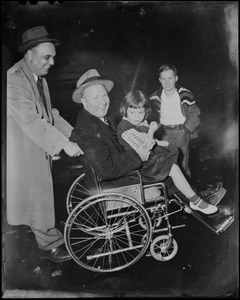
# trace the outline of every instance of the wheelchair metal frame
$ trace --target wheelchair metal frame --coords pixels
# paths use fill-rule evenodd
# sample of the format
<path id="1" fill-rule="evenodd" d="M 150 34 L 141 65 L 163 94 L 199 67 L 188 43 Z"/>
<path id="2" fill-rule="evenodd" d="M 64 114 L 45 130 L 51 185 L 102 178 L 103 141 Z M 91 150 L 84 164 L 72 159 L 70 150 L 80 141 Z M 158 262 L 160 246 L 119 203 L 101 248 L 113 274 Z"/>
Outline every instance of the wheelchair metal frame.
<path id="1" fill-rule="evenodd" d="M 137 262 L 144 255 L 151 256 L 157 260 L 162 262 L 171 260 L 177 253 L 178 249 L 178 245 L 176 241 L 173 237 L 172 230 L 187 226 L 183 224 L 172 226 L 169 219 L 170 216 L 182 211 L 192 215 L 217 235 L 225 231 L 234 221 L 234 216 L 230 216 L 216 226 L 211 221 L 207 216 L 191 209 L 183 195 L 173 192 L 170 200 L 168 193 L 168 188 L 164 182 L 159 182 L 151 184 L 143 184 L 140 172 L 136 170 L 125 176 L 137 175 L 138 181 L 128 185 L 122 185 L 115 187 L 103 187 L 104 182 L 98 178 L 92 169 L 94 180 L 96 187 L 90 189 L 86 177 L 83 165 L 73 166 L 75 170 L 81 168 L 81 174 L 74 181 L 68 191 L 66 203 L 66 207 L 69 215 L 65 224 L 64 233 L 64 238 L 66 247 L 73 260 L 82 267 L 95 272 L 112 272 L 121 270 L 131 266 Z M 146 199 L 144 191 L 152 187 L 158 188 L 160 192 L 159 196 Z"/>
<path id="2" fill-rule="evenodd" d="M 84 172 L 74 181 L 69 190 L 67 197 L 67 208 L 69 215 L 65 225 L 64 233 L 65 243 L 68 251 L 76 263 L 85 268 L 91 271 L 100 272 L 111 272 L 118 271 L 131 266 L 135 263 L 149 250 L 146 256 L 151 256 L 160 261 L 167 261 L 173 258 L 177 253 L 178 249 L 178 245 L 172 234 L 173 229 L 185 227 L 185 224 L 173 226 L 170 223 L 169 216 L 184 210 L 189 213 L 189 206 L 175 198 L 169 200 L 166 185 L 162 182 L 150 184 L 143 184 L 141 176 L 139 171 L 135 171 L 130 174 L 138 175 L 139 183 L 113 188 L 102 189 L 102 181 L 97 178 L 98 187 L 95 191 L 88 189 Z M 144 190 L 153 187 L 157 187 L 161 192 L 159 196 L 149 201 L 144 196 Z M 177 208 L 169 213 L 169 206 L 174 203 L 177 204 Z"/>

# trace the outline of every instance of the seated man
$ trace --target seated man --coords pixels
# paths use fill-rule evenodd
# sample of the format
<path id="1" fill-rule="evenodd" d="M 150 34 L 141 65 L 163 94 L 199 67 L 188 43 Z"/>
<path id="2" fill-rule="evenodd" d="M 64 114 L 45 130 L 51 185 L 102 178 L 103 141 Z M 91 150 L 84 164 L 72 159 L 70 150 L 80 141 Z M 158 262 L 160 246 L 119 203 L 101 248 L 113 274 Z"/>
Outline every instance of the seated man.
<path id="1" fill-rule="evenodd" d="M 77 87 L 73 94 L 73 102 L 80 103 L 84 106 L 80 109 L 75 127 L 71 135 L 70 140 L 77 143 L 83 150 L 86 161 L 93 167 L 94 171 L 101 180 L 109 180 L 123 177 L 133 170 L 141 170 L 143 162 L 148 160 L 149 155 L 149 151 L 143 149 L 136 151 L 130 149 L 128 150 L 124 150 L 117 140 L 116 136 L 112 131 L 110 126 L 105 119 L 108 111 L 110 101 L 107 93 L 112 89 L 113 85 L 112 81 L 101 78 L 99 74 L 96 70 L 89 70 L 81 76 L 77 83 Z M 209 204 L 202 199 L 201 200 L 205 205 L 205 207 L 211 207 L 214 205 Z M 222 213 L 226 215 L 228 213 L 225 209 Z M 212 209 L 213 213 L 217 212 L 217 209 Z M 205 209 L 201 210 L 198 208 L 201 212 L 205 213 Z M 214 189 L 212 193 L 216 193 Z M 188 201 L 191 201 L 190 196 Z"/>
<path id="2" fill-rule="evenodd" d="M 115 178 L 120 178 L 134 170 L 139 169 L 142 165 L 142 161 L 147 161 L 150 152 L 142 151 L 137 153 L 133 150 L 128 151 L 124 151 L 105 122 L 105 117 L 108 111 L 109 105 L 108 91 L 112 89 L 113 85 L 113 81 L 101 79 L 98 73 L 94 69 L 87 72 L 78 80 L 77 87 L 73 94 L 73 100 L 77 103 L 82 103 L 83 107 L 79 112 L 75 128 L 72 132 L 70 139 L 71 141 L 75 140 L 76 142 L 84 145 L 85 156 L 87 160 L 93 167 L 96 174 L 103 180 L 107 180 Z M 80 141 L 80 137 L 82 137 L 83 141 Z"/>

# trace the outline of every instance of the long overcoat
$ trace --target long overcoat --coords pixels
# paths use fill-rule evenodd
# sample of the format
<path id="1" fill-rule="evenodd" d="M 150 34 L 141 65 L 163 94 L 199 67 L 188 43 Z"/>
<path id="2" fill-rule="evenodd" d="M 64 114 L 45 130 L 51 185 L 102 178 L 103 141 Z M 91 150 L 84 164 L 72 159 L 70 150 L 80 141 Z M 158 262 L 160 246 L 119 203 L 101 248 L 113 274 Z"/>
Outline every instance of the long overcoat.
<path id="1" fill-rule="evenodd" d="M 51 158 L 60 152 L 69 139 L 66 137 L 70 135 L 72 130 L 72 126 L 60 116 L 58 110 L 51 108 L 50 96 L 46 80 L 43 77 L 43 87 L 45 96 L 47 103 L 47 113 L 44 107 L 41 100 L 33 73 L 24 58 L 7 71 L 7 170 L 7 185 L 6 202 L 7 220 L 10 225 L 28 225 L 33 228 L 40 229 L 54 228 L 55 224 L 54 199 L 51 169 Z"/>

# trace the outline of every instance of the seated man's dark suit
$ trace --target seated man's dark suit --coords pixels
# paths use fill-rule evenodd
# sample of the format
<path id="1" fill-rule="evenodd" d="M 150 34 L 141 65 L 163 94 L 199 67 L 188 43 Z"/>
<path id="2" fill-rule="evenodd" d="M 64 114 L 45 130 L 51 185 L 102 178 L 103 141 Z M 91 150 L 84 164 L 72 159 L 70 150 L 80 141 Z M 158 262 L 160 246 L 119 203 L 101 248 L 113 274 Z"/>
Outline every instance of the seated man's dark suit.
<path id="1" fill-rule="evenodd" d="M 83 108 L 79 111 L 76 124 L 70 137 L 70 141 L 75 142 L 80 146 L 85 155 L 79 158 L 87 171 L 86 174 L 88 180 L 90 180 L 90 172 L 88 173 L 90 166 L 94 169 L 95 174 L 102 180 L 106 181 L 122 177 L 134 170 L 138 170 L 142 166 L 142 162 L 138 154 L 133 150 L 125 151 L 120 144 L 108 125 L 104 123 L 101 119 L 91 114 Z"/>

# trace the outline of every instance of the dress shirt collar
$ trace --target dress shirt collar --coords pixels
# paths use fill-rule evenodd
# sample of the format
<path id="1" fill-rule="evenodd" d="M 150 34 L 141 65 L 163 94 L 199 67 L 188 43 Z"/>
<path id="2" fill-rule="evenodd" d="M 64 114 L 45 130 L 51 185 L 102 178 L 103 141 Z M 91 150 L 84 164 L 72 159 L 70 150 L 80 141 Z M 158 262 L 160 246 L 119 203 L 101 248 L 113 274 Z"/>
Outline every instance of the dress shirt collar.
<path id="1" fill-rule="evenodd" d="M 103 121 L 107 126 L 108 124 L 107 117 L 106 116 L 102 118 L 100 118 L 102 122 Z"/>
<path id="2" fill-rule="evenodd" d="M 33 72 L 33 75 L 35 79 L 36 83 L 37 82 L 38 78 Z"/>

